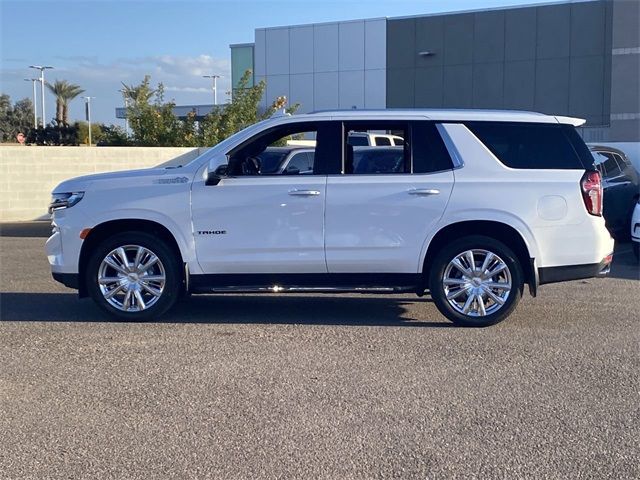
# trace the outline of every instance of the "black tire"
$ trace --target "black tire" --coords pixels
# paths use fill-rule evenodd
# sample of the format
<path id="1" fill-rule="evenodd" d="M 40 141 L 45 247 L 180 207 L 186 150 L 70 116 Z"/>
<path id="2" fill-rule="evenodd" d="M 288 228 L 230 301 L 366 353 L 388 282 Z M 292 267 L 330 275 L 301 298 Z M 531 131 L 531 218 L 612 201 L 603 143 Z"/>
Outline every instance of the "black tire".
<path id="1" fill-rule="evenodd" d="M 636 260 L 636 262 L 640 261 L 640 243 L 635 241 L 632 241 L 632 250 Z"/>
<path id="2" fill-rule="evenodd" d="M 105 311 L 121 320 L 128 321 L 146 321 L 158 318 L 173 306 L 179 297 L 182 289 L 182 275 L 180 267 L 180 260 L 172 248 L 164 241 L 156 236 L 143 232 L 131 231 L 116 234 L 103 240 L 94 251 L 88 261 L 84 281 L 86 282 L 87 290 L 94 301 Z M 110 304 L 102 294 L 98 280 L 98 275 L 101 263 L 109 253 L 121 246 L 134 245 L 144 247 L 157 256 L 164 270 L 165 280 L 164 287 L 161 294 L 154 303 L 143 310 L 137 311 L 123 311 Z"/>
<path id="3" fill-rule="evenodd" d="M 521 265 L 517 257 L 511 249 L 501 242 L 490 237 L 478 235 L 473 235 L 454 240 L 436 253 L 428 277 L 431 296 L 438 310 L 448 319 L 458 325 L 469 327 L 483 327 L 496 324 L 504 320 L 513 312 L 522 296 L 524 285 L 524 278 Z M 484 316 L 471 316 L 458 311 L 449 303 L 443 282 L 445 273 L 450 262 L 462 253 L 469 250 L 483 250 L 492 253 L 501 259 L 506 265 L 511 278 L 511 288 L 502 305 L 492 301 L 492 305 Z M 490 308 L 497 308 L 493 312 L 489 313 Z M 470 297 L 465 292 L 465 298 Z M 506 291 L 501 291 L 506 295 Z"/>

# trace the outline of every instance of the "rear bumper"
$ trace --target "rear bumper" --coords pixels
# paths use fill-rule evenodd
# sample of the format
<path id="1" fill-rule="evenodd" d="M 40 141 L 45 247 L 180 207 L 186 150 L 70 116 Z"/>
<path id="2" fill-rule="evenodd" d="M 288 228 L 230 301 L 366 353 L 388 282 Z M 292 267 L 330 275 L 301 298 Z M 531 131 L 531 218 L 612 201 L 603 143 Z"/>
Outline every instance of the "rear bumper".
<path id="1" fill-rule="evenodd" d="M 611 263 L 613 258 L 613 253 L 604 258 L 600 263 L 550 267 L 538 268 L 539 281 L 539 285 L 590 278 L 606 276 L 609 272 Z"/>

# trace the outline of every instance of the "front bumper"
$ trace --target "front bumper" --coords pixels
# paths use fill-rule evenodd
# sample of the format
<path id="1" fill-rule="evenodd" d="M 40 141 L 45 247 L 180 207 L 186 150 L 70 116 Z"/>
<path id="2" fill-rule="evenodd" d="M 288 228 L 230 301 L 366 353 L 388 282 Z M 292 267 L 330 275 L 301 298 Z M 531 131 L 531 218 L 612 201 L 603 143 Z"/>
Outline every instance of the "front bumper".
<path id="1" fill-rule="evenodd" d="M 52 272 L 53 279 L 61 283 L 67 287 L 75 289 L 79 289 L 79 275 L 75 273 L 66 273 Z"/>

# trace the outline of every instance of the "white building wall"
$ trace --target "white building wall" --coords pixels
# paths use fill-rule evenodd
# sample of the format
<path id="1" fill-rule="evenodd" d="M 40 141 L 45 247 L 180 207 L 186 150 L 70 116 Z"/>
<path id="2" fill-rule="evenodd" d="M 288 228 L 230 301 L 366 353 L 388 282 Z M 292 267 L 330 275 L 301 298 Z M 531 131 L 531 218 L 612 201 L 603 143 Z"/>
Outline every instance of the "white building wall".
<path id="1" fill-rule="evenodd" d="M 264 109 L 278 96 L 287 96 L 290 104 L 300 103 L 300 114 L 316 110 L 343 108 L 384 108 L 386 104 L 386 19 L 367 20 L 260 29 L 255 30 L 255 81 L 265 80 L 267 84 L 265 95 L 260 103 Z"/>

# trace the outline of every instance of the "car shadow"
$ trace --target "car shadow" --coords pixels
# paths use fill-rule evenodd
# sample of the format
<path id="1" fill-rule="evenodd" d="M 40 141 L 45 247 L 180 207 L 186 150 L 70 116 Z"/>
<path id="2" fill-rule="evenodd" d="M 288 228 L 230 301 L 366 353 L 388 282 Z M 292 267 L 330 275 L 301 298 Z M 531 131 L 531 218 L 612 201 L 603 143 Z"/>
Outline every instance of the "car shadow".
<path id="1" fill-rule="evenodd" d="M 51 220 L 40 220 L 38 221 L 8 222 L 0 223 L 0 237 L 12 237 L 35 238 L 48 238 L 51 234 Z"/>
<path id="2" fill-rule="evenodd" d="M 417 327 L 449 328 L 455 326 L 441 317 L 436 321 L 411 319 L 407 314 L 408 308 L 417 302 L 431 302 L 423 298 L 385 298 L 365 296 L 352 297 L 336 296 L 270 295 L 266 294 L 250 295 L 198 295 L 183 299 L 168 313 L 150 322 L 155 323 L 196 324 L 247 324 L 360 326 Z M 73 293 L 22 293 L 10 292 L 0 294 L 0 322 L 113 322 L 114 318 L 102 311 L 89 299 L 80 300 Z"/>
<path id="3" fill-rule="evenodd" d="M 636 259 L 632 251 L 631 243 L 616 243 L 613 262 L 608 277 L 629 280 L 640 280 L 640 263 Z"/>

